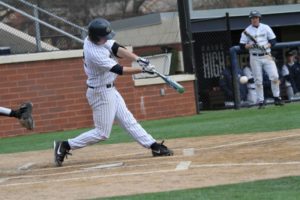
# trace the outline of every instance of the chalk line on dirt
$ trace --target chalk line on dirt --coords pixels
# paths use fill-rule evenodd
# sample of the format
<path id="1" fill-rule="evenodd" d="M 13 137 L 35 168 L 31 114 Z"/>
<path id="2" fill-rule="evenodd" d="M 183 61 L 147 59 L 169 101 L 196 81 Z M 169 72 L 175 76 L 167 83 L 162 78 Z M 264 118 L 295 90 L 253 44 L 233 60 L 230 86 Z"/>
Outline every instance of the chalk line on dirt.
<path id="1" fill-rule="evenodd" d="M 283 139 L 287 139 L 296 137 L 300 137 L 300 134 L 293 134 L 295 135 L 283 136 L 271 138 L 262 139 L 258 140 L 248 141 L 232 143 L 225 144 L 216 146 L 208 147 L 198 148 L 194 150 L 208 150 L 224 148 L 231 147 L 246 145 L 252 144 L 265 142 L 269 142 Z"/>
<path id="2" fill-rule="evenodd" d="M 173 172 L 176 170 L 174 169 L 170 169 L 168 170 L 161 170 L 153 171 L 139 172 L 123 173 L 119 173 L 107 175 L 102 175 L 86 177 L 78 177 L 74 178 L 58 179 L 52 180 L 36 181 L 28 182 L 16 183 L 6 184 L 0 185 L 0 187 L 18 186 L 27 185 L 38 184 L 51 183 L 68 181 L 87 180 L 102 178 L 117 177 L 129 176 L 140 175 L 145 175 L 149 174 L 162 173 Z"/>
<path id="3" fill-rule="evenodd" d="M 260 166 L 277 165 L 300 165 L 300 161 L 291 161 L 287 162 L 271 162 L 249 163 L 224 163 L 206 164 L 194 164 L 189 167 L 192 168 L 202 168 L 219 167 L 230 167 L 245 166 L 249 167 L 250 166 Z"/>

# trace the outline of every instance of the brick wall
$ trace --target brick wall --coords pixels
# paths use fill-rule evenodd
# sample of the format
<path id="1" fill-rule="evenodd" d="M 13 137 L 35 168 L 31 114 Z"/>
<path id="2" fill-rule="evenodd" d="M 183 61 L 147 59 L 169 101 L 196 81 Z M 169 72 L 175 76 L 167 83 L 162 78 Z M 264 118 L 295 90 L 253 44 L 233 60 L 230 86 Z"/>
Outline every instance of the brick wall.
<path id="1" fill-rule="evenodd" d="M 4 64 L 0 64 L 0 106 L 4 107 L 15 108 L 24 101 L 31 100 L 34 105 L 33 115 L 36 123 L 36 129 L 33 131 L 28 131 L 21 127 L 15 118 L 0 117 L 0 137 L 4 137 L 11 136 L 74 129 L 93 126 L 91 111 L 85 97 L 86 86 L 85 83 L 86 77 L 83 70 L 81 58 L 67 58 L 65 59 L 43 60 L 28 62 L 24 62 Z M 183 116 L 196 114 L 193 81 L 180 82 L 188 90 L 183 94 L 178 94 L 164 84 L 141 86 L 135 87 L 131 76 L 119 76 L 115 85 L 123 96 L 128 107 L 138 120 L 158 119 L 179 116 Z M 160 96 L 160 90 L 165 89 L 166 96 Z M 125 60 L 120 63 L 127 66 L 131 64 Z"/>

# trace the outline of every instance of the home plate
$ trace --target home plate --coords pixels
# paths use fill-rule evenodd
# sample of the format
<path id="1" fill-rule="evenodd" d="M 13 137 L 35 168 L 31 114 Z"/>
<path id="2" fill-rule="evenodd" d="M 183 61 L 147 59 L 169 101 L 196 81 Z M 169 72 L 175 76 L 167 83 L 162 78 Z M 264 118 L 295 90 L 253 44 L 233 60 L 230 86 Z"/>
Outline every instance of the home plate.
<path id="1" fill-rule="evenodd" d="M 114 163 L 99 165 L 92 167 L 87 168 L 83 168 L 83 170 L 91 170 L 100 169 L 113 168 L 122 166 L 125 164 L 122 162 L 116 162 L 118 163 Z"/>

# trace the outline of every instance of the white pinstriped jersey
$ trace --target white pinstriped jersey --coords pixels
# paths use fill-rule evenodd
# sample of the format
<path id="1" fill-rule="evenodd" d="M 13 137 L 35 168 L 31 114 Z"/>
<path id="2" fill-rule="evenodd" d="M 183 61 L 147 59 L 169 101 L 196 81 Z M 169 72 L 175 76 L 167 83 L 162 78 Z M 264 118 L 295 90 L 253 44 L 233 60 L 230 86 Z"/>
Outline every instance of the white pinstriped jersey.
<path id="1" fill-rule="evenodd" d="M 84 41 L 83 52 L 84 50 L 84 69 L 87 76 L 88 76 L 87 83 L 89 86 L 98 87 L 104 86 L 108 84 L 110 84 L 114 82 L 117 76 L 117 74 L 110 72 L 110 69 L 117 64 L 117 60 L 113 54 L 111 49 L 115 41 L 113 40 L 108 40 L 105 44 L 101 45 L 97 45 L 93 43 L 87 38 Z"/>
<path id="2" fill-rule="evenodd" d="M 275 39 L 276 37 L 273 31 L 268 25 L 262 23 L 261 22 L 257 28 L 252 25 L 249 25 L 245 30 L 257 40 L 258 45 L 263 46 L 267 44 L 269 40 Z M 254 44 L 254 42 L 249 39 L 243 32 L 240 39 L 240 43 L 245 44 Z M 262 50 L 254 48 L 252 48 L 248 50 L 251 53 L 264 53 Z M 271 52 L 271 49 L 269 48 L 265 51 L 270 52 Z"/>

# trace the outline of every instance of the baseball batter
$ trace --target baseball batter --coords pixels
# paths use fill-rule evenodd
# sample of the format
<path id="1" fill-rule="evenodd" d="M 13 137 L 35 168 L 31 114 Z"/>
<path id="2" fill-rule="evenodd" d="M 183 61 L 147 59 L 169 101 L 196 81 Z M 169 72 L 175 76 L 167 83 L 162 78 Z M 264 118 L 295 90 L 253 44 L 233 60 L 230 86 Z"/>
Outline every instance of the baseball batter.
<path id="1" fill-rule="evenodd" d="M 93 111 L 93 117 L 95 128 L 67 141 L 54 141 L 54 159 L 56 166 L 62 166 L 64 159 L 69 153 L 70 150 L 74 150 L 80 148 L 108 139 L 111 131 L 114 119 L 140 144 L 144 147 L 152 150 L 153 156 L 170 156 L 174 153 L 162 143 L 157 143 L 155 139 L 143 129 L 128 109 L 122 97 L 115 87 L 114 83 L 118 75 L 146 72 L 151 73 L 154 69 L 147 59 L 139 57 L 111 39 L 115 36 L 115 32 L 111 30 L 109 22 L 102 18 L 98 18 L 91 21 L 88 27 L 88 37 L 85 39 L 83 48 L 84 54 L 84 69 L 87 76 L 87 89 L 86 96 L 89 104 Z M 117 58 L 126 58 L 137 62 L 140 67 L 126 67 L 118 64 Z"/>
<path id="2" fill-rule="evenodd" d="M 34 121 L 32 117 L 32 110 L 33 104 L 30 102 L 24 102 L 26 103 L 22 103 L 19 108 L 14 110 L 9 108 L 4 107 L 0 107 L 0 116 L 3 116 L 18 118 L 21 125 L 29 130 L 33 130 L 34 128 Z"/>
<path id="3" fill-rule="evenodd" d="M 257 43 L 253 42 L 244 32 L 241 35 L 240 41 L 240 45 L 241 49 L 248 49 L 250 56 L 250 64 L 253 74 L 256 86 L 256 90 L 258 101 L 259 109 L 264 108 L 265 104 L 264 102 L 263 79 L 262 70 L 264 69 L 268 75 L 268 76 L 271 81 L 271 86 L 272 92 L 274 99 L 274 104 L 280 106 L 284 105 L 282 100 L 280 96 L 279 81 L 279 77 L 276 65 L 271 55 L 271 47 L 276 44 L 276 37 L 274 33 L 270 27 L 266 24 L 260 23 L 261 15 L 258 11 L 250 11 L 249 17 L 252 23 L 244 30 L 256 39 Z"/>

